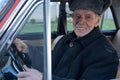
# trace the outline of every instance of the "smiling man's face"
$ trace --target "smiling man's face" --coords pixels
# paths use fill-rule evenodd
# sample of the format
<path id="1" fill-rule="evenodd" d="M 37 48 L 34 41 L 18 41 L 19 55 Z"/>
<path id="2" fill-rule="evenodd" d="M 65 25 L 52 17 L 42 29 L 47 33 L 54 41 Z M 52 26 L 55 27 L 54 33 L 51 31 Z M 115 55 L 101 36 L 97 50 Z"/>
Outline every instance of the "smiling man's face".
<path id="1" fill-rule="evenodd" d="M 94 28 L 95 27 L 97 27 L 99 23 L 100 19 L 100 16 L 95 13 L 92 11 L 88 10 L 84 10 L 78 9 L 79 10 L 75 10 L 73 14 L 73 25 L 74 31 L 77 37 L 82 37 L 91 32 Z"/>

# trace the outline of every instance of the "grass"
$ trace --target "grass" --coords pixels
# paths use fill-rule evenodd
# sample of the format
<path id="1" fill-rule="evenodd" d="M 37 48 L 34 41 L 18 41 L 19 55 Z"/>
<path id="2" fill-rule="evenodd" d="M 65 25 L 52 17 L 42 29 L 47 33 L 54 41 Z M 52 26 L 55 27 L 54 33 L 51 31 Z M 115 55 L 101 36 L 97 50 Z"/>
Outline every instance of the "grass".
<path id="1" fill-rule="evenodd" d="M 116 29 L 113 19 L 105 19 L 103 23 L 103 27 L 102 30 L 112 30 Z"/>
<path id="2" fill-rule="evenodd" d="M 42 26 L 45 26 L 41 23 L 42 24 L 29 24 L 27 23 L 23 28 L 21 32 L 22 33 L 36 32 L 43 32 L 44 31 L 44 27 Z M 103 30 L 111 30 L 115 29 L 115 27 L 114 23 L 112 19 L 105 19 L 103 23 L 102 31 Z M 53 23 L 51 23 L 51 31 L 56 31 L 57 29 L 57 23 L 55 22 Z M 73 27 L 72 22 L 68 22 L 67 27 L 68 30 L 71 31 L 73 30 Z"/>
<path id="3" fill-rule="evenodd" d="M 21 33 L 25 33 L 36 32 L 43 32 L 44 30 L 44 25 L 42 24 L 27 24 L 29 23 L 25 24 L 25 25 L 21 31 Z M 52 25 L 51 23 L 52 27 L 51 30 L 54 31 L 58 30 L 57 29 L 56 25 L 57 27 L 57 23 L 53 23 Z"/>

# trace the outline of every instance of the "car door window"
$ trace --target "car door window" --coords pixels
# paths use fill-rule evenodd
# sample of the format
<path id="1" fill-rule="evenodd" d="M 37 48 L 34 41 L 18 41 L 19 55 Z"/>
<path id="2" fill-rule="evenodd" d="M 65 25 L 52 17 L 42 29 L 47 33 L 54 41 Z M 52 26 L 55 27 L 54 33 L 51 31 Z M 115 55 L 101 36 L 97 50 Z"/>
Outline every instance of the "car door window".
<path id="1" fill-rule="evenodd" d="M 43 65 L 44 52 L 45 54 L 44 50 L 45 44 L 44 46 L 45 41 L 44 36 L 44 19 L 43 15 L 44 17 L 43 10 L 43 4 L 42 4 L 38 6 L 37 7 L 28 19 L 24 26 L 17 37 L 23 40 L 27 45 L 31 46 L 30 52 L 29 55 L 31 59 L 33 68 L 37 69 L 38 70 L 43 72 L 44 64 Z M 57 30 L 57 22 L 56 18 L 57 14 L 55 13 L 56 14 L 51 14 L 51 23 L 52 29 L 50 30 L 55 31 Z M 56 10 L 56 7 L 54 6 L 58 6 L 56 4 L 52 3 L 51 4 L 51 8 L 55 8 L 51 10 L 57 11 Z"/>
<path id="2" fill-rule="evenodd" d="M 44 19 L 43 15 L 44 17 L 43 12 L 43 4 L 41 5 L 39 5 L 35 10 L 27 21 L 22 30 L 21 29 L 21 34 L 24 33 L 30 33 L 43 32 L 44 26 L 43 28 L 44 22 L 42 21 L 44 21 L 43 17 Z M 52 13 L 51 14 L 51 30 L 53 31 L 57 31 L 57 26 L 58 12 L 59 14 L 58 9 L 58 3 L 52 3 L 52 1 L 50 5 L 51 7 L 51 12 L 54 12 Z"/>
<path id="3" fill-rule="evenodd" d="M 43 20 L 43 4 L 42 4 L 38 6 L 34 11 L 29 18 L 21 31 L 21 33 L 30 33 L 39 32 L 43 32 L 43 23 L 44 25 Z"/>
<path id="4" fill-rule="evenodd" d="M 114 21 L 110 8 L 108 8 L 106 12 L 102 15 L 102 18 L 100 24 L 99 24 L 101 29 L 104 30 L 115 30 L 116 29 Z"/>

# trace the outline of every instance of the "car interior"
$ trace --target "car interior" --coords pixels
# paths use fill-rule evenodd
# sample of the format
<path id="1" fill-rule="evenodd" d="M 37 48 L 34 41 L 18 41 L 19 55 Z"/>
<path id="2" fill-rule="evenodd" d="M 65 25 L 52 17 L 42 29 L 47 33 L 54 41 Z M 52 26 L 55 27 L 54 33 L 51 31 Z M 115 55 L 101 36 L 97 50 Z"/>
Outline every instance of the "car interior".
<path id="1" fill-rule="evenodd" d="M 38 70 L 43 71 L 43 67 L 44 58 L 43 60 L 44 46 L 45 41 L 44 38 L 44 33 L 43 35 L 44 29 L 44 23 L 43 18 L 44 15 L 42 11 L 43 11 L 43 4 L 40 4 L 32 13 L 29 17 L 25 22 L 22 29 L 20 29 L 19 33 L 16 35 L 12 35 L 16 38 L 18 38 L 22 40 L 28 45 L 33 46 L 33 47 L 36 46 L 36 49 L 35 48 L 34 53 L 30 53 L 28 54 L 30 58 L 32 63 L 32 67 Z M 73 30 L 68 26 L 72 25 L 71 15 L 72 11 L 71 13 L 68 8 L 67 0 L 51 0 L 51 5 L 56 4 L 57 4 L 57 6 L 53 6 L 51 7 L 55 9 L 50 9 L 53 10 L 57 10 L 56 15 L 58 16 L 55 16 L 54 19 L 51 19 L 51 46 L 52 50 L 53 50 L 55 46 L 62 36 L 67 34 Z M 100 29 L 101 29 L 103 33 L 108 39 L 112 44 L 116 50 L 118 54 L 118 55 L 120 59 L 120 14 L 120 0 L 112 0 L 112 4 L 109 9 L 107 13 L 106 11 L 101 17 L 102 17 L 100 24 Z M 0 62 L 0 69 L 4 67 L 7 63 L 10 63 L 7 56 L 5 56 Z M 110 17 L 110 19 L 113 21 L 106 24 L 110 24 L 110 25 L 106 25 L 105 22 L 107 17 L 109 20 L 109 16 L 106 15 L 110 14 L 108 12 L 111 12 Z M 118 72 L 116 76 L 116 80 L 120 79 L 120 64 L 118 67 Z M 37 17 L 39 17 L 34 15 L 38 15 L 43 17 L 39 20 Z M 17 63 L 13 63 L 11 64 L 15 64 L 19 65 L 19 64 L 15 58 L 15 61 Z M 112 28 L 108 29 L 111 25 L 110 23 L 114 23 L 112 24 Z M 29 29 L 31 29 L 29 28 L 33 26 L 35 27 L 30 30 L 26 30 Z M 38 51 L 37 49 L 39 49 L 42 51 L 40 52 L 36 52 Z M 37 26 L 42 26 L 39 28 L 37 28 Z M 107 26 L 108 28 L 104 28 L 104 26 Z M 15 52 L 11 50 L 9 53 L 13 52 Z M 52 11 L 51 11 L 51 15 L 53 14 Z M 13 73 L 16 75 L 16 72 Z M 11 54 L 11 56 L 15 56 L 13 55 Z M 0 77 L 2 76 L 4 75 L 0 75 Z M 6 69 L 6 68 L 7 67 L 3 68 Z M 1 18 L 0 21 L 2 20 Z M 34 54 L 37 53 L 39 54 Z M 13 58 L 14 60 L 14 57 L 12 57 Z M 36 26 L 36 30 L 35 28 Z M 54 30 L 53 28 L 54 26 Z M 21 61 L 20 59 L 19 61 Z M 22 67 L 21 65 L 20 67 Z M 23 69 L 22 71 L 24 71 Z"/>

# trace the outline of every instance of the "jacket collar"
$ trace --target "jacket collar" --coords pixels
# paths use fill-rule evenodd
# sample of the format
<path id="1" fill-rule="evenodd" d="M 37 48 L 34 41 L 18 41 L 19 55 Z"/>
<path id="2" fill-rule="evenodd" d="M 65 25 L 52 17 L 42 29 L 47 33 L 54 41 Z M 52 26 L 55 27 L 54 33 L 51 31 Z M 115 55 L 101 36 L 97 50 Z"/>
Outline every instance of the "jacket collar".
<path id="1" fill-rule="evenodd" d="M 77 38 L 77 37 L 74 32 L 75 31 L 72 32 L 66 41 L 70 41 L 77 42 L 83 46 L 84 47 L 88 46 L 89 44 L 93 42 L 101 36 L 103 35 L 99 29 L 99 27 L 94 28 L 89 34 L 88 34 L 82 37 Z"/>

